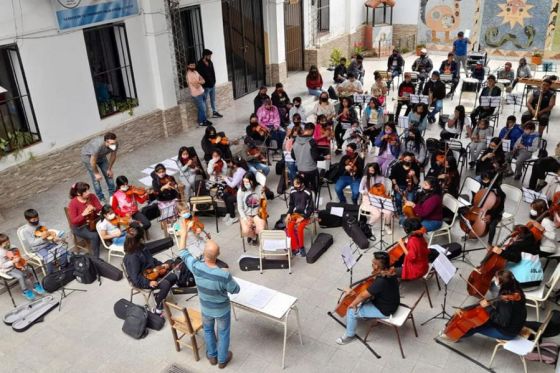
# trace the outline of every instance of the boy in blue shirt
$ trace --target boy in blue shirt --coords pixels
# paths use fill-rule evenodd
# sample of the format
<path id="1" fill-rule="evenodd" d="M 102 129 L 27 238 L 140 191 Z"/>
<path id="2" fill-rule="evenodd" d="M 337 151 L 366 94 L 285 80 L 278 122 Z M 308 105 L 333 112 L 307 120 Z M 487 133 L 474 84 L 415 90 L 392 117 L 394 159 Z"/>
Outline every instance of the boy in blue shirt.
<path id="1" fill-rule="evenodd" d="M 453 43 L 453 49 L 452 51 L 455 55 L 455 61 L 457 62 L 459 75 L 460 77 L 461 64 L 464 69 L 466 74 L 468 75 L 467 70 L 467 45 L 471 43 L 469 39 L 464 36 L 464 32 L 460 31 L 457 36 L 457 39 Z"/>

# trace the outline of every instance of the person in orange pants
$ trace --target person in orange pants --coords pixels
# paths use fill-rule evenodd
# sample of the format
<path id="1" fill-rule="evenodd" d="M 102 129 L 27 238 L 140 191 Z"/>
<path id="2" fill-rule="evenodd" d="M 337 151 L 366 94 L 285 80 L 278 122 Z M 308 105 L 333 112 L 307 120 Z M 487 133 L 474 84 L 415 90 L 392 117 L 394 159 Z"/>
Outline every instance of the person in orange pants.
<path id="1" fill-rule="evenodd" d="M 293 179 L 293 186 L 290 193 L 288 213 L 286 217 L 286 232 L 291 241 L 291 248 L 294 255 L 305 257 L 304 238 L 304 233 L 305 227 L 309 224 L 311 216 L 313 212 L 313 200 L 312 193 L 306 189 L 303 179 L 299 174 Z"/>

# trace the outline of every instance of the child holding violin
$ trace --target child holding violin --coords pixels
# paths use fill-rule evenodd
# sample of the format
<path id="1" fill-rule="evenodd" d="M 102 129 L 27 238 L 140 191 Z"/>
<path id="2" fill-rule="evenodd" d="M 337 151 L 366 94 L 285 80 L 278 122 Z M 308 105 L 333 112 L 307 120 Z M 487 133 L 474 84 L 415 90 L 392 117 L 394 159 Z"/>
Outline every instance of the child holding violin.
<path id="1" fill-rule="evenodd" d="M 290 191 L 288 212 L 286 216 L 286 232 L 291 241 L 292 254 L 298 256 L 305 257 L 306 253 L 304 245 L 305 239 L 304 235 L 305 227 L 310 223 L 310 219 L 314 209 L 313 197 L 311 192 L 305 188 L 304 178 L 300 175 L 298 175 L 294 178 L 292 188 Z"/>
<path id="2" fill-rule="evenodd" d="M 366 279 L 368 287 L 360 292 L 349 288 L 345 289 L 345 295 L 342 304 L 347 297 L 351 297 L 351 301 L 347 308 L 346 315 L 346 331 L 344 335 L 336 340 L 336 343 L 342 345 L 352 342 L 355 338 L 358 319 L 384 319 L 388 318 L 398 309 L 400 302 L 399 282 L 395 274 L 390 265 L 390 259 L 388 253 L 384 251 L 379 251 L 373 253 L 372 268 L 373 268 L 372 275 Z"/>
<path id="3" fill-rule="evenodd" d="M 149 199 L 149 192 L 143 188 L 139 188 L 134 186 L 130 186 L 128 180 L 125 175 L 121 175 L 116 178 L 117 191 L 113 195 L 112 203 L 111 207 L 115 214 L 120 217 L 129 217 L 139 222 L 146 231 L 151 227 L 151 222 L 140 210 L 139 212 L 138 204 L 143 204 Z"/>
<path id="4" fill-rule="evenodd" d="M 18 249 L 12 248 L 9 238 L 6 234 L 0 233 L 0 272 L 1 272 L 18 280 L 19 285 L 25 298 L 30 301 L 35 299 L 35 293 L 42 296 L 45 292 L 33 270 L 21 256 Z"/>
<path id="5" fill-rule="evenodd" d="M 195 188 L 196 183 L 196 179 L 198 175 L 203 175 L 203 171 L 199 160 L 193 148 L 191 147 L 181 146 L 178 152 L 177 161 L 176 161 L 180 171 L 180 179 L 185 187 L 185 197 L 188 201 L 190 197 L 193 193 L 196 193 Z"/>
<path id="6" fill-rule="evenodd" d="M 187 235 L 186 246 L 193 256 L 200 258 L 203 254 L 206 238 L 210 239 L 209 234 L 204 229 L 204 224 L 196 217 L 191 214 L 191 210 L 189 204 L 178 203 L 178 212 L 179 220 L 174 225 L 175 234 L 178 235 L 180 231 L 183 220 L 187 222 L 194 222 L 189 225 L 191 233 Z"/>
<path id="7" fill-rule="evenodd" d="M 371 204 L 370 197 L 390 198 L 389 195 L 390 191 L 385 189 L 385 178 L 381 173 L 379 165 L 376 163 L 369 163 L 365 169 L 365 174 L 360 181 L 359 190 L 362 196 L 360 210 L 369 212 L 368 219 L 368 225 L 373 226 L 382 216 L 385 223 L 385 231 L 388 235 L 392 233 L 391 224 L 393 220 L 393 215 L 391 211 L 379 209 Z"/>
<path id="8" fill-rule="evenodd" d="M 428 272 L 429 266 L 429 259 L 430 251 L 426 240 L 423 235 L 425 231 L 419 219 L 409 218 L 403 221 L 402 226 L 407 238 L 405 239 L 401 238 L 396 244 L 394 248 L 388 250 L 390 256 L 392 250 L 402 251 L 402 256 L 393 264 L 396 268 L 397 276 L 404 280 L 415 280 L 421 278 Z"/>
<path id="9" fill-rule="evenodd" d="M 401 145 L 396 128 L 395 123 L 390 122 L 385 124 L 384 129 L 375 139 L 374 145 L 380 148 L 378 154 L 376 161 L 381 167 L 383 175 L 386 175 L 390 164 L 399 157 L 401 150 Z"/>
<path id="10" fill-rule="evenodd" d="M 403 197 L 407 200 L 414 200 L 418 187 L 420 171 L 420 168 L 415 158 L 413 153 L 408 152 L 404 152 L 401 156 L 400 160 L 392 167 L 390 175 L 394 192 L 395 204 L 398 214 L 401 215 L 402 211 Z"/>
<path id="11" fill-rule="evenodd" d="M 240 219 L 241 228 L 243 237 L 247 237 L 247 240 L 250 245 L 258 245 L 258 235 L 265 229 L 266 221 L 266 215 L 263 219 L 261 208 L 261 202 L 263 198 L 267 199 L 264 194 L 263 187 L 257 183 L 254 173 L 247 173 L 243 178 L 242 184 L 237 193 L 237 206 Z"/>
<path id="12" fill-rule="evenodd" d="M 152 311 L 160 315 L 163 315 L 163 304 L 167 296 L 173 285 L 177 284 L 178 278 L 174 273 L 169 273 L 155 280 L 150 280 L 145 277 L 144 273 L 159 266 L 168 271 L 172 268 L 169 263 L 163 263 L 153 257 L 149 250 L 145 246 L 143 238 L 145 233 L 143 229 L 138 223 L 132 223 L 127 231 L 124 246 L 125 255 L 123 261 L 129 281 L 137 288 L 159 290 L 154 295 L 156 306 Z"/>
<path id="13" fill-rule="evenodd" d="M 331 148 L 331 141 L 334 135 L 332 124 L 329 123 L 327 117 L 322 114 L 317 117 L 317 124 L 314 129 L 313 138 L 320 152 L 323 156 L 330 154 Z"/>
<path id="14" fill-rule="evenodd" d="M 118 246 L 123 246 L 125 239 L 126 235 L 126 231 L 120 228 L 126 226 L 130 223 L 130 218 L 121 218 L 116 215 L 112 208 L 108 205 L 104 205 L 101 211 L 101 218 L 97 225 L 97 229 L 102 239 L 111 244 Z"/>
<path id="15" fill-rule="evenodd" d="M 176 206 L 178 199 L 180 199 L 177 182 L 173 176 L 167 174 L 166 167 L 161 163 L 156 165 L 154 170 L 151 174 L 152 180 L 152 188 L 157 199 L 158 203 L 158 208 L 160 211 L 159 221 L 163 221 L 169 219 L 173 219 L 176 215 Z"/>
<path id="16" fill-rule="evenodd" d="M 227 175 L 228 167 L 227 162 L 222 158 L 223 154 L 219 149 L 212 150 L 212 158 L 208 161 L 207 172 L 212 183 L 219 183 Z"/>
<path id="17" fill-rule="evenodd" d="M 212 158 L 212 154 L 215 150 L 219 150 L 225 160 L 231 160 L 232 156 L 229 141 L 224 132 L 217 132 L 214 126 L 208 126 L 205 131 L 205 135 L 203 137 L 201 141 L 201 146 L 204 152 L 204 159 L 207 163 Z"/>
<path id="18" fill-rule="evenodd" d="M 249 120 L 250 120 L 249 124 L 246 128 L 246 135 L 252 139 L 257 145 L 261 146 L 265 145 L 266 142 L 269 137 L 269 134 L 267 129 L 259 125 L 258 119 L 256 114 L 252 113 Z"/>
<path id="19" fill-rule="evenodd" d="M 89 184 L 82 182 L 78 182 L 72 185 L 70 192 L 70 202 L 68 206 L 68 211 L 71 229 L 76 236 L 84 239 L 90 242 L 90 248 L 95 256 L 99 258 L 100 248 L 100 239 L 95 227 L 95 223 L 98 219 L 102 207 L 97 197 L 91 192 Z"/>
<path id="20" fill-rule="evenodd" d="M 422 190 L 416 198 L 416 202 L 406 201 L 404 205 L 406 207 L 412 207 L 415 217 L 421 220 L 421 225 L 429 232 L 437 230 L 442 227 L 443 211 L 442 197 L 439 182 L 435 177 L 426 177 L 422 184 Z M 401 223 L 404 222 L 404 216 L 401 220 Z"/>
<path id="21" fill-rule="evenodd" d="M 478 304 L 482 308 L 481 312 L 486 312 L 489 316 L 489 320 L 485 323 L 468 331 L 462 338 L 468 337 L 478 333 L 494 339 L 507 340 L 511 340 L 518 336 L 525 323 L 527 317 L 526 302 L 525 295 L 519 283 L 513 273 L 508 270 L 501 270 L 496 274 L 495 281 L 499 287 L 498 296 L 496 300 L 490 301 L 486 299 L 482 299 Z M 459 316 L 466 311 L 458 310 Z"/>

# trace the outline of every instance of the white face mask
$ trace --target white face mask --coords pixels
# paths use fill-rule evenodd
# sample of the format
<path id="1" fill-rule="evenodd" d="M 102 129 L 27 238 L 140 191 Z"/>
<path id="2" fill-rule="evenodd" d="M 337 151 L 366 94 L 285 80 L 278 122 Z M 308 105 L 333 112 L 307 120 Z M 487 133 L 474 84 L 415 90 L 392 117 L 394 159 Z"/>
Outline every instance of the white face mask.
<path id="1" fill-rule="evenodd" d="M 530 216 L 532 217 L 536 217 L 538 214 L 536 210 L 532 209 L 530 211 Z"/>
<path id="2" fill-rule="evenodd" d="M 121 191 L 125 192 L 128 191 L 129 187 L 130 186 L 124 185 L 120 187 Z"/>
<path id="3" fill-rule="evenodd" d="M 108 220 L 112 220 L 116 217 L 115 213 L 110 213 L 112 214 L 108 214 L 107 217 Z"/>
<path id="4" fill-rule="evenodd" d="M 115 144 L 110 144 L 112 145 L 108 145 L 108 148 L 112 150 L 112 151 L 116 151 L 117 147 L 117 145 Z"/>
<path id="5" fill-rule="evenodd" d="M 248 183 L 244 183 L 245 188 L 247 189 L 251 189 L 251 183 L 250 182 Z"/>

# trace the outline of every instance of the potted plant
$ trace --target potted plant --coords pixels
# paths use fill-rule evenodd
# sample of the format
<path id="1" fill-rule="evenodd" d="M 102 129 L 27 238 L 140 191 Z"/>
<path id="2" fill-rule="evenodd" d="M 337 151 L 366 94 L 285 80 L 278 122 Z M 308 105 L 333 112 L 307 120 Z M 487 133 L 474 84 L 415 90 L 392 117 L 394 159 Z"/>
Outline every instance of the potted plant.
<path id="1" fill-rule="evenodd" d="M 328 70 L 332 71 L 339 63 L 340 59 L 342 56 L 342 52 L 341 50 L 337 48 L 333 48 L 330 55 L 329 64 Z"/>
<path id="2" fill-rule="evenodd" d="M 542 63 L 542 54 L 540 51 L 534 50 L 531 57 L 531 63 L 537 65 L 541 65 Z"/>
<path id="3" fill-rule="evenodd" d="M 427 47 L 426 46 L 425 44 L 417 44 L 416 47 L 416 56 L 420 56 L 421 52 L 422 49 Z"/>

